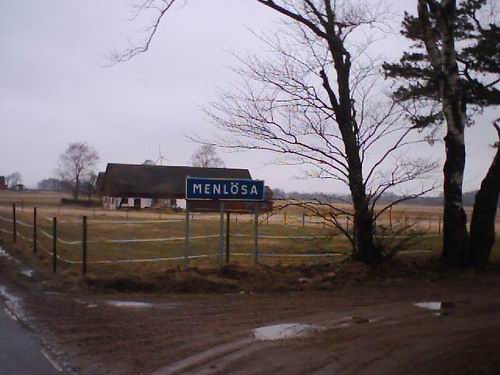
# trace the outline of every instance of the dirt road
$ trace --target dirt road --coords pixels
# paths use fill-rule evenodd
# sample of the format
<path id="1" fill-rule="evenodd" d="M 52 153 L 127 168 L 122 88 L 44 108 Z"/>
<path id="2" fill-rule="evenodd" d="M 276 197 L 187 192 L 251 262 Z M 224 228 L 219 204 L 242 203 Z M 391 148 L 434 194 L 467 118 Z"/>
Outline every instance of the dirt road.
<path id="1" fill-rule="evenodd" d="M 161 374 L 178 373 L 201 374 L 436 374 L 500 374 L 500 306 L 499 277 L 491 277 L 486 280 L 469 280 L 413 284 L 406 281 L 349 287 L 329 293 L 307 292 L 282 294 L 180 295 L 153 296 L 141 295 L 94 295 L 68 294 L 60 295 L 37 293 L 27 299 L 28 308 L 48 334 L 69 353 L 68 358 L 81 374 Z M 301 323 L 314 326 L 305 336 L 274 341 L 255 340 L 253 329 L 279 323 Z M 441 310 L 431 310 L 416 306 L 416 302 L 444 302 Z"/>
<path id="2" fill-rule="evenodd" d="M 104 294 L 66 285 L 64 290 L 51 288 L 46 275 L 16 269 L 21 263 L 13 262 L 6 253 L 0 259 L 0 284 L 15 286 L 22 297 L 23 307 L 46 342 L 50 343 L 58 363 L 67 363 L 80 374 L 318 374 L 500 374 L 500 275 L 498 271 L 480 275 L 467 274 L 438 281 L 399 279 L 357 282 L 327 292 L 309 291 L 280 293 L 182 294 L 140 294 L 122 293 Z M 277 324 L 290 324 L 272 332 L 287 336 L 295 332 L 302 335 L 278 340 L 265 340 L 273 337 L 267 332 L 253 330 Z M 430 305 L 415 305 L 426 302 Z"/>

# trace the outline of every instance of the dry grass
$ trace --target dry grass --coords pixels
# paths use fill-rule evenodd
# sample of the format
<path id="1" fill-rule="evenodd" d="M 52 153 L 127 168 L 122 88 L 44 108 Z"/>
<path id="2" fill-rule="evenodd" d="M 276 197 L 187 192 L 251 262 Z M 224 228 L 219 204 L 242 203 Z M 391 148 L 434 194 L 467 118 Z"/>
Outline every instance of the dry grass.
<path id="1" fill-rule="evenodd" d="M 104 261 L 119 261 L 181 257 L 185 256 L 184 233 L 184 214 L 164 211 L 140 211 L 128 212 L 86 208 L 58 206 L 62 194 L 39 192 L 0 192 L 0 216 L 11 217 L 12 210 L 10 206 L 13 200 L 17 202 L 17 219 L 32 224 L 32 206 L 38 206 L 38 228 L 52 234 L 52 217 L 58 217 L 58 237 L 65 241 L 82 241 L 82 215 L 88 216 L 88 239 L 87 256 L 89 272 L 94 275 L 138 274 L 162 271 L 184 267 L 184 259 L 134 263 L 98 263 Z M 348 254 L 350 246 L 347 240 L 317 218 L 309 217 L 302 226 L 302 213 L 289 211 L 284 226 L 284 215 L 260 216 L 259 234 L 278 238 L 259 238 L 259 250 L 261 254 L 273 254 L 273 256 L 259 258 L 260 263 L 268 265 L 294 266 L 320 264 L 341 260 L 345 257 L 297 257 L 306 254 Z M 427 258 L 431 255 L 438 255 L 442 240 L 437 234 L 439 227 L 438 219 L 440 210 L 434 207 L 427 208 L 406 206 L 392 211 L 393 227 L 410 224 L 412 233 L 419 235 L 405 245 L 405 251 L 427 251 L 411 255 Z M 220 246 L 218 214 L 195 214 L 191 223 L 191 239 L 189 255 L 203 255 L 207 257 L 189 260 L 189 265 L 196 267 L 213 267 L 221 264 L 219 254 Z M 243 266 L 253 266 L 253 226 L 250 215 L 232 215 L 231 226 L 231 263 Z M 82 245 L 57 242 L 57 251 L 62 258 L 74 262 L 80 262 L 82 258 Z M 52 240 L 39 232 L 39 260 L 49 268 Z M 59 262 L 60 270 L 71 275 L 79 275 L 81 265 Z M 177 237 L 175 241 L 108 243 L 109 240 L 155 239 Z M 28 255 L 31 251 L 32 243 L 19 237 L 18 244 Z M 18 225 L 17 229 L 24 237 L 32 238 L 32 228 Z M 497 241 L 493 255 L 493 259 L 500 259 L 500 245 Z M 0 238 L 10 243 L 12 236 L 0 231 Z M 12 231 L 11 223 L 0 221 L 0 227 Z M 300 235 L 319 238 L 299 239 Z M 380 225 L 388 226 L 388 222 L 380 221 Z M 195 238 L 207 235 L 214 236 L 207 238 Z M 292 254 L 296 257 L 279 257 Z"/>

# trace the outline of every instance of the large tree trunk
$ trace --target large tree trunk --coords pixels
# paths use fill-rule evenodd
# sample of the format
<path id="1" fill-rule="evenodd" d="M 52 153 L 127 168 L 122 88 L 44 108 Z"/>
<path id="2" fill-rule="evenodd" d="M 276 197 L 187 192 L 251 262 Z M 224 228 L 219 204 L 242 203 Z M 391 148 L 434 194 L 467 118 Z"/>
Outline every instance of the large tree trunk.
<path id="1" fill-rule="evenodd" d="M 79 196 L 80 184 L 79 177 L 77 177 L 75 181 L 75 185 L 73 193 L 73 196 L 75 200 L 78 200 Z"/>
<path id="2" fill-rule="evenodd" d="M 480 189 L 475 197 L 474 206 L 471 220 L 468 264 L 474 267 L 483 268 L 487 265 L 492 248 L 495 241 L 495 226 L 497 207 L 500 188 L 500 144 L 498 145 L 497 151 L 487 174 L 481 184 Z M 498 134 L 500 142 L 500 128 L 495 124 Z"/>
<path id="3" fill-rule="evenodd" d="M 444 201 L 443 224 L 443 244 L 442 259 L 447 263 L 454 266 L 463 267 L 466 261 L 467 245 L 467 219 L 462 200 L 462 186 L 465 163 L 465 148 L 463 134 L 463 128 L 461 132 L 453 133 L 449 131 L 445 138 L 446 152 L 446 160 L 443 171 L 444 173 Z"/>
<path id="4" fill-rule="evenodd" d="M 350 93 L 349 79 L 350 71 L 350 56 L 340 54 L 332 41 L 330 47 L 334 60 L 337 76 L 339 99 L 338 104 L 334 104 L 337 108 L 336 114 L 339 127 L 344 145 L 348 168 L 349 186 L 353 203 L 354 210 L 353 231 L 353 242 L 354 246 L 353 251 L 354 258 L 367 264 L 376 264 L 382 260 L 382 255 L 379 248 L 374 245 L 374 219 L 372 211 L 369 208 L 369 200 L 366 193 L 366 188 L 363 177 L 363 173 L 362 162 L 360 156 L 360 147 L 357 140 L 357 132 L 359 131 L 353 111 Z"/>
<path id="5" fill-rule="evenodd" d="M 439 82 L 439 93 L 442 103 L 443 113 L 446 119 L 447 133 L 445 137 L 446 157 L 444 168 L 443 250 L 442 257 L 445 262 L 454 266 L 463 267 L 466 261 L 467 243 L 467 219 L 462 200 L 462 187 L 465 164 L 465 144 L 464 140 L 465 116 L 466 108 L 459 79 L 455 43 L 454 25 L 456 18 L 456 0 L 450 0 L 434 1 L 418 0 L 418 7 L 419 19 L 421 23 L 423 39 L 429 58 Z M 439 31 L 439 37 L 433 30 L 431 18 L 436 19 Z M 432 18 L 428 12 L 432 12 Z"/>
<path id="6" fill-rule="evenodd" d="M 354 258 L 368 264 L 374 264 L 379 263 L 382 259 L 382 255 L 379 248 L 375 246 L 374 239 L 374 223 L 373 216 L 368 207 L 368 201 L 365 199 L 364 201 L 360 199 L 359 202 L 354 202 L 355 211 L 354 214 L 354 222 L 353 231 L 355 248 L 354 249 Z"/>

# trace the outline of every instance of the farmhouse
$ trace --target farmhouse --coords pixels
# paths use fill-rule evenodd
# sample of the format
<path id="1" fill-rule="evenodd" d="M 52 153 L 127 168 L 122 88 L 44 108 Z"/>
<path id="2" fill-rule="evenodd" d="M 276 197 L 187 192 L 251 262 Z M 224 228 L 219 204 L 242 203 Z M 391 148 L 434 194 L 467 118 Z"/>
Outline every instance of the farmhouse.
<path id="1" fill-rule="evenodd" d="M 246 169 L 216 168 L 207 168 L 183 166 L 163 166 L 108 163 L 106 171 L 98 174 L 96 185 L 96 190 L 102 196 L 103 207 L 108 209 L 129 208 L 146 208 L 158 205 L 167 206 L 172 208 L 185 207 L 185 186 L 187 177 L 225 178 L 244 179 L 251 179 L 250 172 Z"/>

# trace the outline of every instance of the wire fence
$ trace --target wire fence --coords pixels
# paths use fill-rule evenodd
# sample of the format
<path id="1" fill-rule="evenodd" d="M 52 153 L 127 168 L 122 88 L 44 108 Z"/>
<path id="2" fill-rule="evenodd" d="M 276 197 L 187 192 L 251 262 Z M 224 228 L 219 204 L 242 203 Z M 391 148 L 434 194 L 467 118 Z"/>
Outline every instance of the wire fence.
<path id="1" fill-rule="evenodd" d="M 293 218 L 289 215 L 282 224 L 266 214 L 253 218 L 249 216 L 236 216 L 224 224 L 215 220 L 204 220 L 203 215 L 191 216 L 190 228 L 186 230 L 186 219 L 179 215 L 162 219 L 130 219 L 119 217 L 90 219 L 86 216 L 49 216 L 34 208 L 25 207 L 21 210 L 13 203 L 11 213 L 2 210 L 0 217 L 0 234 L 3 239 L 33 250 L 34 254 L 43 253 L 51 260 L 53 273 L 62 267 L 79 266 L 82 273 L 86 273 L 88 265 L 152 264 L 179 265 L 186 267 L 193 264 L 222 265 L 230 262 L 236 258 L 241 263 L 252 257 L 254 264 L 265 262 L 296 262 L 309 263 L 324 259 L 349 257 L 349 243 L 335 234 L 319 218 L 307 217 L 303 214 Z M 419 238 L 433 244 L 440 234 L 428 234 Z M 415 253 L 432 252 L 432 245 L 430 250 L 417 249 L 409 250 Z"/>

